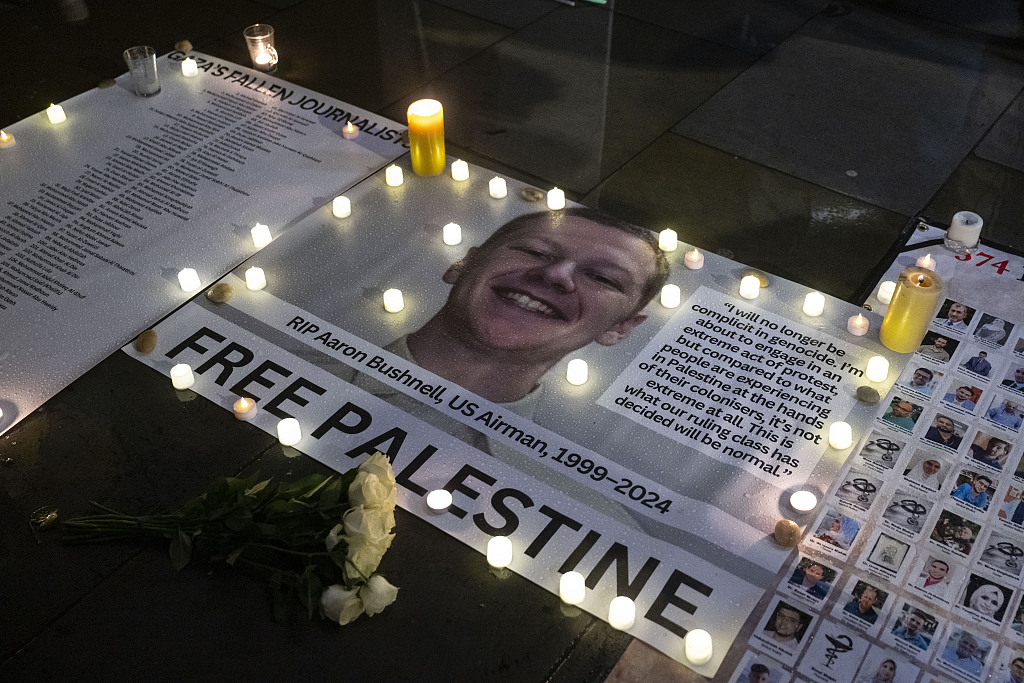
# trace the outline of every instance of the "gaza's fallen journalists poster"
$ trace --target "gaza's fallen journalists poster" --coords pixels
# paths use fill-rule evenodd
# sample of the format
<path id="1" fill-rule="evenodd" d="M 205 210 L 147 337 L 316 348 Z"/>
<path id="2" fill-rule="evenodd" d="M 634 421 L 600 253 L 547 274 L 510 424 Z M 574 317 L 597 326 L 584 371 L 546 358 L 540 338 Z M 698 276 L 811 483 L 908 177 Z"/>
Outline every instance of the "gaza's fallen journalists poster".
<path id="1" fill-rule="evenodd" d="M 469 181 L 414 176 L 404 158 L 405 183 L 388 187 L 381 172 L 348 191 L 352 216 L 335 218 L 329 205 L 305 219 L 304 230 L 286 235 L 226 277 L 237 293 L 226 305 L 200 298 L 160 325 L 158 350 L 141 360 L 166 373 L 174 363 L 189 363 L 198 375 L 195 390 L 227 407 L 243 392 L 262 400 L 255 423 L 271 433 L 282 416 L 298 417 L 305 435 L 297 448 L 339 469 L 374 447 L 389 453 L 399 473 L 408 468 L 400 504 L 474 547 L 482 548 L 488 535 L 509 535 L 523 557 L 513 569 L 554 591 L 558 573 L 573 567 L 585 574 L 594 595 L 582 607 L 604 618 L 614 592 L 633 593 L 639 609 L 632 633 L 682 661 L 681 638 L 690 627 L 711 630 L 716 655 L 700 672 L 713 675 L 755 602 L 793 553 L 770 539 L 775 523 L 782 515 L 808 522 L 788 506 L 789 493 L 801 487 L 824 493 L 850 450 L 828 447 L 828 425 L 845 419 L 858 439 L 865 434 L 876 409 L 856 400 L 856 387 L 869 383 L 884 395 L 898 371 L 898 358 L 870 339 L 850 334 L 846 323 L 859 309 L 826 296 L 823 315 L 804 314 L 805 288 L 773 277 L 752 301 L 737 296 L 744 266 L 707 253 L 699 270 L 684 266 L 684 245 L 671 253 L 659 250 L 657 236 L 578 206 L 553 212 L 509 180 L 507 197 L 490 196 L 486 171 L 474 167 Z M 430 517 L 422 501 L 427 488 L 451 488 L 462 513 Z M 886 355 L 894 366 L 889 379 L 872 385 L 863 374 L 872 355 Z M 268 284 L 260 292 L 246 289 L 244 277 L 250 267 L 263 268 Z M 573 360 L 586 360 L 589 378 L 578 386 L 565 380 Z M 381 295 L 390 288 L 402 291 L 402 310 L 386 313 Z M 670 308 L 661 299 L 663 284 L 677 285 L 681 301 Z M 460 226 L 461 241 L 441 239 L 449 223 Z M 864 314 L 877 331 L 878 318 Z"/>

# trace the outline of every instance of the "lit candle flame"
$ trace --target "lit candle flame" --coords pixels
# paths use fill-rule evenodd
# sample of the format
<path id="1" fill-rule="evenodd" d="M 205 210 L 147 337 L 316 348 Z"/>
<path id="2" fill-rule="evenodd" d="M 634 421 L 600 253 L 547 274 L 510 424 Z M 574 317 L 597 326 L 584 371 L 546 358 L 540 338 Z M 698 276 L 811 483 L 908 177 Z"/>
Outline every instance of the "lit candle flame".
<path id="1" fill-rule="evenodd" d="M 249 409 L 250 405 L 248 400 L 242 397 L 239 402 L 239 407 L 241 411 L 246 411 Z"/>
<path id="2" fill-rule="evenodd" d="M 9 137 L 4 131 L 0 131 L 0 141 L 5 141 L 9 139 Z"/>
<path id="3" fill-rule="evenodd" d="M 348 121 L 345 127 L 345 131 L 350 133 L 354 131 L 356 129 L 355 128 L 351 122 L 352 121 Z"/>
<path id="4" fill-rule="evenodd" d="M 860 326 L 863 325 L 863 318 L 861 314 L 858 314 L 855 322 L 856 326 Z"/>

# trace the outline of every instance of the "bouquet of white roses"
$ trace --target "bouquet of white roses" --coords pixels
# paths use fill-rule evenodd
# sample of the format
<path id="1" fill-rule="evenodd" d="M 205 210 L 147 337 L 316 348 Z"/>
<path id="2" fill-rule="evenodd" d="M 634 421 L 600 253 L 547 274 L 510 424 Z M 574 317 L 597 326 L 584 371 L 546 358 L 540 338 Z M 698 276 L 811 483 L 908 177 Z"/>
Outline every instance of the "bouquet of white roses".
<path id="1" fill-rule="evenodd" d="M 104 512 L 63 522 L 65 543 L 88 543 L 156 537 L 170 538 L 170 557 L 177 570 L 190 564 L 207 564 L 220 562 L 267 579 L 273 588 L 275 616 L 284 617 L 296 598 L 305 608 L 311 619 L 319 607 L 320 615 L 344 625 L 364 614 L 374 616 L 395 600 L 398 590 L 375 571 L 393 538 L 397 492 L 392 467 L 384 455 L 377 452 L 356 468 L 340 475 L 313 475 L 291 484 L 248 478 L 217 479 L 204 494 L 191 501 L 174 514 L 136 516 L 126 515 L 92 502 Z"/>

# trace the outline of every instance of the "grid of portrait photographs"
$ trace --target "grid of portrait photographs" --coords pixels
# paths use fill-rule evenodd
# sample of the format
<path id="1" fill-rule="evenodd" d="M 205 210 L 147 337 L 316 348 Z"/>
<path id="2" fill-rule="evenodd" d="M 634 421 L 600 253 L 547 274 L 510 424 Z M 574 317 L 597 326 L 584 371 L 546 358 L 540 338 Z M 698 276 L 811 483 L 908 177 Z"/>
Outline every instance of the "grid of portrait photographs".
<path id="1" fill-rule="evenodd" d="M 760 658 L 772 657 L 794 680 L 828 683 L 947 681 L 1024 683 L 1024 392 L 1024 326 L 962 302 L 945 299 L 918 351 L 908 358 L 888 395 L 881 399 L 873 428 L 856 443 L 843 469 L 807 526 L 796 561 L 789 566 L 751 641 L 748 669 Z M 737 669 L 737 682 L 746 680 Z"/>

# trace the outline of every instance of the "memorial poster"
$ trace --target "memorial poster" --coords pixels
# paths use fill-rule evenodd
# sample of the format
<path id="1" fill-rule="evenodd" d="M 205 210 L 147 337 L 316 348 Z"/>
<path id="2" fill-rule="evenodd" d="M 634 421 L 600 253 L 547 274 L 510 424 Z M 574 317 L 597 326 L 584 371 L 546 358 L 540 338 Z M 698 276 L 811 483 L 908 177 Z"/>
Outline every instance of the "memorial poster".
<path id="1" fill-rule="evenodd" d="M 1020 637 L 1024 597 L 1021 591 L 1024 562 L 1024 416 L 1024 298 L 1024 258 L 987 245 L 959 255 L 941 245 L 942 230 L 932 229 L 912 237 L 917 243 L 899 256 L 881 279 L 894 282 L 902 270 L 928 255 L 945 289 L 919 349 L 907 355 L 892 390 L 880 403 L 868 439 L 853 450 L 802 545 L 807 561 L 845 575 L 840 586 L 812 571 L 807 590 L 836 594 L 817 603 L 804 601 L 804 609 L 819 622 L 813 637 L 820 642 L 844 627 L 871 646 L 870 654 L 853 664 L 848 673 L 860 667 L 856 680 L 915 680 L 920 670 L 924 680 L 984 681 L 987 674 L 1002 682 L 1024 677 L 1024 640 Z M 788 663 L 794 672 L 816 680 L 831 680 L 812 656 Z M 886 307 L 876 288 L 866 304 L 884 314 Z M 789 582 L 780 582 L 776 592 L 784 599 L 794 592 Z"/>
<path id="2" fill-rule="evenodd" d="M 161 342 L 151 355 L 124 350 L 165 374 L 175 363 L 191 364 L 197 377 L 194 390 L 226 408 L 242 393 L 259 401 L 255 424 L 273 434 L 281 417 L 296 417 L 306 434 L 296 448 L 339 469 L 376 448 L 392 457 L 404 488 L 399 504 L 480 550 L 492 535 L 509 535 L 520 556 L 512 568 L 552 591 L 557 573 L 575 567 L 589 578 L 586 610 L 607 619 L 607 602 L 616 590 L 635 595 L 639 612 L 632 633 L 683 662 L 681 638 L 689 628 L 708 629 L 716 645 L 713 661 L 694 669 L 713 675 L 759 597 L 794 556 L 770 538 L 779 517 L 802 517 L 787 505 L 790 492 L 809 488 L 823 495 L 851 451 L 828 446 L 829 425 L 842 419 L 861 440 L 873 427 L 875 406 L 856 400 L 857 387 L 868 384 L 885 394 L 900 371 L 898 358 L 867 337 L 850 334 L 847 321 L 860 312 L 877 329 L 878 317 L 826 296 L 823 315 L 803 313 L 806 288 L 770 275 L 756 300 L 737 296 L 746 267 L 706 253 L 701 269 L 686 268 L 683 247 L 664 253 L 651 235 L 579 206 L 551 211 L 524 185 L 506 178 L 507 194 L 489 192 L 492 174 L 474 166 L 467 181 L 414 175 L 403 157 L 404 183 L 391 187 L 381 171 L 348 191 L 352 216 L 338 220 L 325 205 L 224 279 L 236 295 L 220 305 L 199 297 L 156 327 Z M 427 489 L 452 489 L 462 514 L 430 515 L 422 501 Z M 870 356 L 888 356 L 894 371 L 876 384 L 863 376 Z M 583 360 L 589 376 L 581 385 L 566 381 L 569 363 Z M 250 267 L 263 270 L 267 287 L 251 292 L 244 282 Z M 678 286 L 679 300 L 666 307 L 659 297 L 663 283 Z M 382 295 L 399 289 L 404 305 L 386 313 Z"/>
<path id="3" fill-rule="evenodd" d="M 0 432 L 7 430 L 66 385 L 165 314 L 192 297 L 179 285 L 178 272 L 191 267 L 205 286 L 257 251 L 251 232 L 257 224 L 267 225 L 273 238 L 297 228 L 301 218 L 405 151 L 402 125 L 244 67 L 193 52 L 199 74 L 187 79 L 180 70 L 183 53 L 172 53 L 157 60 L 162 92 L 147 98 L 134 96 L 126 73 L 111 87 L 91 90 L 62 103 L 67 121 L 52 125 L 43 111 L 7 128 L 17 142 L 0 150 L 0 168 L 4 189 L 0 220 L 0 325 L 5 330 L 0 346 L 4 379 L 0 399 Z M 344 139 L 341 128 L 350 120 L 360 133 L 352 139 Z"/>

